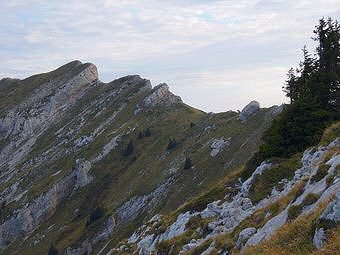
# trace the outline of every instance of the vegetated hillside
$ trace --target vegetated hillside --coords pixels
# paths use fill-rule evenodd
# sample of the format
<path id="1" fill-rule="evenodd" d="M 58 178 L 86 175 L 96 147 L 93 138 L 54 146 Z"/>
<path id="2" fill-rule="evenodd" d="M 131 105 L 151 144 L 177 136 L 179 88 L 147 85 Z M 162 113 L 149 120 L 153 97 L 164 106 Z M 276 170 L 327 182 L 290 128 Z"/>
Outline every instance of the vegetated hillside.
<path id="1" fill-rule="evenodd" d="M 312 57 L 304 47 L 304 58 L 296 72 L 292 68 L 288 74 L 288 79 L 283 89 L 291 100 L 290 104 L 283 107 L 283 111 L 263 134 L 261 146 L 240 171 L 227 174 L 224 181 L 207 192 L 190 201 L 175 211 L 164 215 L 156 215 L 140 227 L 128 238 L 112 249 L 109 254 L 205 254 L 309 254 L 339 254 L 340 194 L 340 124 L 339 120 L 340 62 L 340 27 L 337 21 L 321 19 L 314 32 L 318 43 L 315 57 Z M 240 176 L 239 182 L 234 181 Z"/>
<path id="2" fill-rule="evenodd" d="M 238 171 L 258 148 L 262 134 L 282 108 L 277 106 L 261 110 L 257 102 L 251 102 L 242 113 L 232 112 L 208 114 L 184 104 L 179 97 L 172 94 L 165 83 L 152 88 L 150 82 L 138 76 L 128 76 L 106 83 L 99 81 L 96 66 L 75 61 L 48 73 L 35 75 L 23 80 L 3 78 L 0 82 L 1 93 L 0 124 L 0 244 L 1 254 L 92 254 L 107 252 L 124 238 L 130 236 L 141 223 L 156 214 L 170 212 L 214 185 L 227 175 Z M 225 187 L 220 187 L 218 193 L 204 199 L 198 208 L 204 207 L 206 203 L 224 195 Z M 237 182 L 237 177 L 229 181 Z"/>
<path id="3" fill-rule="evenodd" d="M 247 163 L 242 175 L 243 179 L 248 178 L 259 163 L 270 157 L 288 157 L 297 152 L 301 152 L 310 146 L 314 145 L 319 142 L 324 129 L 333 122 L 340 119 L 340 26 L 338 21 L 331 18 L 326 19 L 322 18 L 319 22 L 314 31 L 314 40 L 317 46 L 314 55 L 309 52 L 305 45 L 303 49 L 303 59 L 300 63 L 298 69 L 291 68 L 287 75 L 287 80 L 282 89 L 290 99 L 291 103 L 285 106 L 280 118 L 274 121 L 262 138 L 263 142 L 256 154 Z"/>
<path id="4" fill-rule="evenodd" d="M 340 122 L 336 122 L 326 130 L 320 143 L 304 152 L 285 159 L 272 158 L 259 165 L 250 177 L 242 183 L 233 183 L 237 173 L 230 174 L 217 186 L 195 199 L 190 201 L 172 213 L 164 215 L 156 215 L 139 228 L 128 238 L 111 250 L 111 254 L 184 254 L 188 255 L 199 254 L 300 254 L 338 254 L 340 231 Z M 211 197 L 216 197 L 215 201 L 209 202 Z"/>

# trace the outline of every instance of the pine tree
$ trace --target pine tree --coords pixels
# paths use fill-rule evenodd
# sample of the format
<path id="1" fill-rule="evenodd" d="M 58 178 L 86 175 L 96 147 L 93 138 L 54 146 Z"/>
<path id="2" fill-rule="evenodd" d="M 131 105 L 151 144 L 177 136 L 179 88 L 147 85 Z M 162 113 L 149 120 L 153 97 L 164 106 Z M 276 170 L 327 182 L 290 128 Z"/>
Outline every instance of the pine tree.
<path id="1" fill-rule="evenodd" d="M 288 71 L 287 76 L 287 81 L 286 79 L 285 84 L 282 88 L 288 98 L 290 98 L 290 103 L 293 103 L 297 98 L 297 91 L 296 82 L 297 78 L 295 74 L 295 72 L 293 68 L 292 68 Z"/>
<path id="2" fill-rule="evenodd" d="M 319 96 L 319 101 L 323 107 L 338 107 L 340 104 L 340 97 L 339 93 L 340 87 L 340 49 L 339 45 L 340 35 L 340 27 L 338 21 L 333 21 L 330 17 L 326 21 L 323 17 L 319 22 L 314 31 L 315 35 L 316 35 L 313 39 L 318 42 L 317 52 L 319 59 L 318 63 L 319 71 L 319 76 L 315 79 L 319 86 L 318 92 Z"/>
<path id="3" fill-rule="evenodd" d="M 139 132 L 137 136 L 137 139 L 142 139 L 144 136 L 142 132 Z"/>
<path id="4" fill-rule="evenodd" d="M 151 136 L 151 132 L 149 128 L 147 128 L 144 132 L 144 136 L 146 137 L 150 137 Z"/>
<path id="5" fill-rule="evenodd" d="M 169 142 L 167 147 L 167 151 L 168 150 L 174 149 L 177 145 L 177 141 L 175 139 L 171 139 L 170 137 Z"/>
<path id="6" fill-rule="evenodd" d="M 130 141 L 127 146 L 123 153 L 123 156 L 126 157 L 132 154 L 134 150 L 134 147 L 132 141 Z"/>
<path id="7" fill-rule="evenodd" d="M 188 157 L 187 157 L 184 164 L 184 170 L 189 169 L 192 167 L 192 162 L 190 158 Z"/>

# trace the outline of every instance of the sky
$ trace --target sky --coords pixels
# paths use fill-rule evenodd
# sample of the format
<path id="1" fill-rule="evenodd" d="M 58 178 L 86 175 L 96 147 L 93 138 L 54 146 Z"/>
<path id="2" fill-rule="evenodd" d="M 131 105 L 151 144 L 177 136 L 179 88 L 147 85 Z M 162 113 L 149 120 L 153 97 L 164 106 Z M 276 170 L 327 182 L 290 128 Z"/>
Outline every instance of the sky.
<path id="1" fill-rule="evenodd" d="M 208 112 L 217 112 L 242 109 L 250 100 L 257 100 L 264 107 L 287 102 L 281 89 L 289 68 L 297 66 L 301 58 L 301 49 L 305 43 L 310 48 L 314 47 L 311 39 L 314 27 L 322 16 L 340 18 L 340 0 L 334 0 L 219 0 L 142 0 L 5 0 L 0 1 L 0 77 L 24 78 L 36 73 L 47 72 L 75 59 L 93 63 L 98 67 L 100 80 L 107 82 L 125 75 L 138 74 L 152 82 L 153 86 L 163 82 L 168 84 L 171 91 L 180 96 L 185 103 Z"/>

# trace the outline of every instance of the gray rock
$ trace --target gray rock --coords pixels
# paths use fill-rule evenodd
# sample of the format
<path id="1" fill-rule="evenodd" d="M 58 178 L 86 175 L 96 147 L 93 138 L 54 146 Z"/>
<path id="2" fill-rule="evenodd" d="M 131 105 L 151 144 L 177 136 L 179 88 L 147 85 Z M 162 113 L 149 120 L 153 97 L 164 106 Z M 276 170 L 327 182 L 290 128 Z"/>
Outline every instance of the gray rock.
<path id="1" fill-rule="evenodd" d="M 92 136 L 81 136 L 81 137 L 74 141 L 75 146 L 79 148 L 79 147 L 83 147 L 83 146 L 87 145 L 92 142 L 93 138 Z"/>
<path id="2" fill-rule="evenodd" d="M 251 186 L 255 179 L 255 176 L 260 175 L 262 175 L 263 171 L 267 170 L 273 167 L 273 165 L 272 164 L 265 161 L 263 162 L 262 162 L 260 166 L 258 166 L 250 177 L 242 184 L 241 188 L 241 192 L 243 196 L 247 196 Z"/>
<path id="3" fill-rule="evenodd" d="M 143 109 L 149 107 L 153 107 L 157 105 L 170 106 L 176 104 L 183 102 L 182 101 L 180 97 L 175 95 L 169 91 L 169 87 L 166 83 L 162 83 L 153 88 L 153 89 L 150 95 L 145 98 L 141 107 L 139 107 Z"/>
<path id="4" fill-rule="evenodd" d="M 207 249 L 203 252 L 202 253 L 201 255 L 207 255 L 214 254 L 214 252 L 217 253 L 217 249 L 215 247 L 215 241 L 213 241 Z"/>
<path id="5" fill-rule="evenodd" d="M 236 243 L 236 247 L 239 249 L 241 249 L 244 244 L 250 237 L 256 233 L 256 228 L 252 227 L 248 228 L 246 228 L 242 230 L 239 234 L 238 239 Z"/>
<path id="6" fill-rule="evenodd" d="M 87 254 L 91 254 L 92 252 L 92 247 L 91 243 L 87 240 L 86 240 L 82 243 L 81 247 L 77 248 L 72 248 L 70 247 L 66 249 L 66 255 L 72 255 Z"/>
<path id="7" fill-rule="evenodd" d="M 222 210 L 221 206 L 217 205 L 222 201 L 218 200 L 208 204 L 206 208 L 200 214 L 202 218 L 207 218 L 216 216 L 220 214 Z"/>
<path id="8" fill-rule="evenodd" d="M 319 228 L 321 229 L 316 229 L 315 232 L 313 239 L 313 245 L 318 249 L 322 248 L 326 240 L 325 234 L 323 228 Z"/>
<path id="9" fill-rule="evenodd" d="M 92 165 L 88 161 L 78 160 L 77 161 L 75 170 L 54 185 L 44 193 L 43 193 L 25 206 L 19 209 L 7 220 L 0 226 L 0 249 L 5 248 L 7 244 L 15 240 L 19 236 L 27 234 L 53 215 L 58 205 L 67 197 L 71 195 L 74 190 L 89 183 L 91 179 L 87 174 Z"/>
<path id="10" fill-rule="evenodd" d="M 270 238 L 276 231 L 278 229 L 286 223 L 288 215 L 287 213 L 287 209 L 286 209 L 279 214 L 268 221 L 266 223 L 262 228 L 258 229 L 256 233 L 252 236 L 249 239 L 246 243 L 246 246 L 253 245 L 255 245 L 266 239 Z"/>
<path id="11" fill-rule="evenodd" d="M 76 164 L 75 175 L 76 173 L 76 182 L 75 189 L 80 188 L 87 185 L 88 184 L 92 181 L 93 177 L 89 176 L 89 174 L 88 173 L 91 168 L 91 164 L 89 161 L 85 161 L 82 159 L 77 159 Z"/>
<path id="12" fill-rule="evenodd" d="M 139 215 L 147 209 L 149 213 L 153 211 L 154 208 L 158 206 L 161 200 L 168 192 L 168 188 L 171 184 L 174 179 L 170 178 L 167 181 L 160 185 L 154 190 L 148 194 L 141 196 L 135 196 L 130 199 L 117 209 L 117 213 L 119 218 L 119 221 L 123 224 L 134 219 Z"/>
<path id="13" fill-rule="evenodd" d="M 321 219 L 330 220 L 335 222 L 339 222 L 340 220 L 340 191 L 337 191 L 335 200 L 329 204 L 325 210 L 320 217 Z"/>
<path id="14" fill-rule="evenodd" d="M 196 239 L 192 239 L 188 244 L 186 244 L 183 246 L 181 251 L 180 254 L 183 254 L 187 252 L 193 248 L 198 246 L 198 243 Z"/>
<path id="15" fill-rule="evenodd" d="M 249 104 L 244 107 L 239 116 L 239 120 L 244 121 L 248 119 L 251 116 L 258 112 L 260 108 L 260 104 L 256 101 L 251 101 Z"/>
<path id="16" fill-rule="evenodd" d="M 193 215 L 189 212 L 185 212 L 185 213 L 179 215 L 176 220 L 164 233 L 160 235 L 159 241 L 166 240 L 168 240 L 185 232 L 185 227 L 187 223 Z"/>
<path id="17" fill-rule="evenodd" d="M 217 139 L 213 139 L 211 142 L 211 146 L 210 144 L 211 151 L 210 153 L 211 157 L 214 157 L 221 152 L 228 146 L 230 145 L 230 142 L 231 138 L 226 139 L 222 137 L 223 138 Z"/>
<path id="18" fill-rule="evenodd" d="M 139 255 L 149 255 L 150 253 L 150 247 L 152 246 L 154 239 L 154 235 L 152 234 L 153 235 L 149 235 L 143 238 L 138 244 L 138 246 L 140 249 Z"/>
<path id="19" fill-rule="evenodd" d="M 118 141 L 119 143 L 121 135 L 116 135 L 118 136 L 113 137 L 103 148 L 101 152 L 100 151 L 99 155 L 92 161 L 95 162 L 102 160 L 104 158 L 113 150 L 118 146 Z"/>
<path id="20" fill-rule="evenodd" d="M 98 81 L 98 75 L 97 68 L 92 64 L 82 64 L 78 61 L 73 64 L 78 67 L 78 73 L 66 73 L 61 77 L 47 81 L 37 88 L 22 102 L 14 108 L 10 109 L 4 117 L 0 118 L 0 138 L 10 139 L 11 142 L 4 147 L 0 152 L 0 169 L 6 162 L 8 165 L 7 171 L 12 171 L 15 167 L 29 152 L 40 133 L 44 131 L 80 98 L 81 98 L 91 85 Z M 21 147 L 20 153 L 16 148 Z"/>

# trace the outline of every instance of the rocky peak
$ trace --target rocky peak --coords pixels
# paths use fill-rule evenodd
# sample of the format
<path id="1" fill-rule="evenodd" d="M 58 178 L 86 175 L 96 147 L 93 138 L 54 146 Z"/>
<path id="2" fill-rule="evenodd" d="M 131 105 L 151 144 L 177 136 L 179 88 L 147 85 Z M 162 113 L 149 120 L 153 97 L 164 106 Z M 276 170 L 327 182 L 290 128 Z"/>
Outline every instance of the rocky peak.
<path id="1" fill-rule="evenodd" d="M 157 105 L 170 106 L 176 104 L 183 102 L 182 101 L 180 97 L 175 95 L 171 92 L 170 93 L 169 87 L 167 84 L 163 83 L 156 86 L 152 89 L 151 94 L 144 99 L 143 104 L 144 107 L 152 107 Z"/>
<path id="2" fill-rule="evenodd" d="M 144 102 L 145 106 L 153 106 L 157 105 L 162 104 L 166 106 L 170 106 L 179 103 L 183 102 L 182 101 L 180 97 L 175 95 L 171 92 L 170 92 L 168 84 L 162 83 L 153 88 L 151 95 L 144 99 Z"/>

